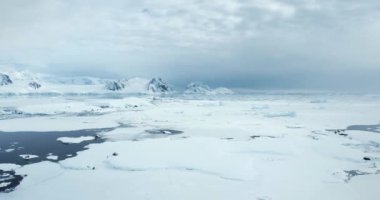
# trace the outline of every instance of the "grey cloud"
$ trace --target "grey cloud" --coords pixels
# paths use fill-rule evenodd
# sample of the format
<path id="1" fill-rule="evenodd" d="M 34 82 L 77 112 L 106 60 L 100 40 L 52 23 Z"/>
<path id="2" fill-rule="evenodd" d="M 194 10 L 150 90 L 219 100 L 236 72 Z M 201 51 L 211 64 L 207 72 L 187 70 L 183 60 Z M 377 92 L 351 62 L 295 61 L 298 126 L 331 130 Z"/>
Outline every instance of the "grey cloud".
<path id="1" fill-rule="evenodd" d="M 380 59 L 377 55 L 380 50 L 380 11 L 380 2 L 371 0 L 365 1 L 341 0 L 212 0 L 208 1 L 192 0 L 129 1 L 115 0 L 108 1 L 42 0 L 31 1 L 23 0 L 5 0 L 0 3 L 0 63 L 7 65 L 20 65 L 28 69 L 55 73 L 100 75 L 105 74 L 111 75 L 116 74 L 128 77 L 137 76 L 161 76 L 180 85 L 192 80 L 200 80 L 214 84 L 225 84 L 238 87 L 322 87 L 329 88 L 333 86 L 370 88 L 380 84 L 372 74 L 380 70 Z M 350 78 L 350 82 L 345 82 L 342 74 Z M 355 78 L 358 73 L 367 79 Z"/>

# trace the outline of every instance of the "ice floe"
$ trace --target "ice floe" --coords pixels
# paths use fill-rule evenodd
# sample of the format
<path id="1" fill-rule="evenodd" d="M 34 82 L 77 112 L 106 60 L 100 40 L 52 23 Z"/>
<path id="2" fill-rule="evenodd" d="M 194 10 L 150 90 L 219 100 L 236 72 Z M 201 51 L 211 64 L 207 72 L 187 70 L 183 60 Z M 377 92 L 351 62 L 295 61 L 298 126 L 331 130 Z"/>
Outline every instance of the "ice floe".
<path id="1" fill-rule="evenodd" d="M 63 143 L 68 144 L 74 143 L 75 144 L 80 143 L 86 141 L 94 140 L 96 138 L 93 136 L 83 136 L 79 137 L 61 137 L 56 140 L 59 141 Z"/>

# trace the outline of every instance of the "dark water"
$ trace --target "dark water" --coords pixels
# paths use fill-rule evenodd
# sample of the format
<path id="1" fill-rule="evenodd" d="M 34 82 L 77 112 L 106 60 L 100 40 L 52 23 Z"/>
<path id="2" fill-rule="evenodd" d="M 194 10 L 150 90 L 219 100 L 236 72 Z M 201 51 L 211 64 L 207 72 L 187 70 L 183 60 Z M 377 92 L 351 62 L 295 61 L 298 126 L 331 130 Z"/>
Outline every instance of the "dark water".
<path id="1" fill-rule="evenodd" d="M 345 136 L 349 135 L 345 132 L 348 130 L 363 131 L 378 133 L 380 133 L 380 124 L 375 124 L 377 125 L 353 125 L 349 126 L 345 129 L 326 129 L 326 131 L 333 132 L 336 134 L 343 135 L 341 136 Z"/>
<path id="2" fill-rule="evenodd" d="M 30 132 L 32 131 L 18 132 L 0 132 L 0 164 L 5 163 L 9 163 L 16 164 L 21 166 L 49 160 L 49 161 L 56 162 L 72 157 L 76 156 L 79 151 L 87 150 L 87 145 L 97 143 L 101 143 L 106 141 L 97 134 L 111 131 L 120 127 L 125 127 L 125 125 L 120 125 L 119 127 L 96 129 L 91 129 L 67 131 Z M 0 169 L 0 192 L 12 192 L 21 182 L 26 175 L 19 175 L 12 171 L 5 171 Z M 71 137 L 75 138 L 83 136 L 93 136 L 94 140 L 84 141 L 78 144 L 74 143 L 66 144 L 56 140 L 61 137 Z M 34 157 L 24 158 L 20 157 L 20 155 L 34 155 L 39 157 L 33 158 Z M 53 156 L 57 158 L 53 160 L 46 157 L 48 156 Z"/>
<path id="3" fill-rule="evenodd" d="M 48 160 L 55 162 L 71 157 L 76 156 L 78 152 L 87 149 L 87 145 L 95 143 L 101 143 L 105 140 L 98 136 L 99 133 L 108 132 L 116 128 L 104 128 L 102 129 L 92 129 L 68 131 L 31 132 L 27 131 L 23 132 L 0 132 L 0 163 L 12 163 L 22 166 Z M 56 140 L 61 137 L 79 137 L 82 136 L 93 136 L 95 140 L 86 141 L 76 144 L 65 144 Z M 19 156 L 26 154 L 35 155 L 39 157 L 26 159 Z M 56 160 L 50 160 L 46 158 L 50 155 L 58 156 Z"/>
<path id="4" fill-rule="evenodd" d="M 366 131 L 371 132 L 380 133 L 380 124 L 376 124 L 378 125 L 354 125 L 347 127 L 347 130 L 353 130 Z"/>
<path id="5" fill-rule="evenodd" d="M 24 176 L 20 175 L 18 175 L 13 171 L 6 171 L 0 170 L 0 192 L 10 192 L 14 190 L 21 182 L 23 180 Z M 1 185 L 4 184 L 3 186 Z"/>
<path id="6" fill-rule="evenodd" d="M 183 132 L 183 131 L 168 129 L 152 129 L 150 130 L 146 130 L 147 133 L 155 135 L 173 135 L 182 134 Z"/>
<path id="7" fill-rule="evenodd" d="M 78 152 L 88 149 L 88 144 L 101 143 L 105 141 L 99 134 L 108 132 L 118 128 L 131 127 L 127 125 L 121 124 L 117 127 L 94 129 L 90 129 L 67 131 L 58 131 L 36 132 L 27 131 L 17 132 L 0 132 L 0 164 L 9 163 L 15 164 L 23 166 L 44 161 L 58 162 L 65 159 L 76 156 Z M 0 192 L 12 192 L 21 182 L 26 175 L 19 175 L 12 171 L 5 171 L 0 169 Z M 69 137 L 76 138 L 82 136 L 91 136 L 95 138 L 92 140 L 84 141 L 80 143 L 74 143 L 66 144 L 56 140 L 61 137 Z M 181 131 L 166 129 L 155 129 L 145 131 L 152 135 L 174 135 L 184 133 Z M 24 158 L 19 155 L 28 155 L 39 156 L 35 157 Z M 56 156 L 54 160 L 48 158 L 48 156 Z"/>

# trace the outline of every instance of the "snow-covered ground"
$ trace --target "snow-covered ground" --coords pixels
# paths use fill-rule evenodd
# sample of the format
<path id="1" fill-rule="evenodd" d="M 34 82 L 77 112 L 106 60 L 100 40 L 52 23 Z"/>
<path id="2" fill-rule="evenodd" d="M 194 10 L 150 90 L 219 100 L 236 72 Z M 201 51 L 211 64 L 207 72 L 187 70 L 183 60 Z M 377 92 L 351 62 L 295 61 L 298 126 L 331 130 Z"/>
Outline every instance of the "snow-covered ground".
<path id="1" fill-rule="evenodd" d="M 380 133 L 356 130 L 345 130 L 352 125 L 380 125 L 380 95 L 361 95 L 326 93 L 308 93 L 270 92 L 240 95 L 236 93 L 232 95 L 196 95 L 190 94 L 165 97 L 148 95 L 126 96 L 119 98 L 110 98 L 91 96 L 12 96 L 0 98 L 0 132 L 31 131 L 31 137 L 34 132 L 45 131 L 83 130 L 87 129 L 117 127 L 111 131 L 98 133 L 106 142 L 89 145 L 89 149 L 79 152 L 77 156 L 59 161 L 51 154 L 45 156 L 48 160 L 28 165 L 0 164 L 0 170 L 15 170 L 16 174 L 27 175 L 12 193 L 0 193 L 0 200 L 39 199 L 200 199 L 282 200 L 309 199 L 354 200 L 358 199 L 377 200 L 380 196 Z M 91 137 L 70 136 L 61 140 L 69 147 L 77 142 L 85 141 Z M 0 146 L 0 163 L 6 149 Z"/>

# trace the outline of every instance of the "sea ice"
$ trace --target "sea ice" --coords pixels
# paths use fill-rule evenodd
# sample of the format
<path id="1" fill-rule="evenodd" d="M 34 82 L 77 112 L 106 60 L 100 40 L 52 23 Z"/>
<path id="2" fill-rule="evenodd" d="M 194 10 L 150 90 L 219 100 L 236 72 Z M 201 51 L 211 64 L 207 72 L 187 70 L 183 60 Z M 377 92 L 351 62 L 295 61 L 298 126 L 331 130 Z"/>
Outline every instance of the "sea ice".
<path id="1" fill-rule="evenodd" d="M 54 151 L 48 151 L 40 155 L 42 162 L 32 164 L 32 160 L 21 160 L 28 164 L 22 166 L 5 164 L 0 164 L 0 170 L 13 170 L 21 176 L 27 175 L 12 193 L 0 193 L 0 200 L 19 200 L 40 199 L 42 193 L 45 199 L 65 200 L 70 199 L 172 199 L 226 199 L 311 199 L 354 200 L 358 199 L 377 200 L 380 194 L 378 187 L 380 180 L 379 168 L 380 164 L 380 137 L 379 133 L 360 130 L 346 130 L 347 138 L 326 130 L 346 129 L 352 124 L 369 124 L 377 128 L 380 98 L 367 98 L 360 96 L 321 95 L 308 95 L 288 93 L 275 94 L 261 93 L 240 96 L 235 93 L 234 95 L 216 96 L 177 95 L 166 96 L 148 95 L 116 96 L 25 97 L 17 96 L 0 98 L 0 104 L 3 108 L 11 107 L 25 113 L 44 113 L 49 115 L 28 117 L 23 115 L 18 118 L 5 118 L 0 121 L 0 130 L 15 135 L 19 131 L 30 132 L 30 137 L 40 131 L 64 131 L 98 129 L 113 127 L 109 132 L 98 133 L 105 142 L 88 145 L 78 153 L 64 152 L 65 160 L 59 155 L 58 161 Z M 78 146 L 96 138 L 72 134 L 52 141 L 63 147 Z M 14 155 L 18 158 L 18 145 L 6 144 L 0 153 L 0 161 L 3 155 Z M 316 109 L 316 105 L 309 103 L 316 99 L 327 99 L 326 109 Z M 93 110 L 103 114 L 81 116 L 80 113 Z M 46 90 L 45 85 L 34 92 Z M 11 153 L 5 149 L 15 149 Z M 8 116 L 13 114 L 3 113 Z"/>
<path id="2" fill-rule="evenodd" d="M 270 118 L 281 117 L 296 117 L 296 112 L 292 111 L 287 111 L 289 112 L 277 112 L 267 113 L 263 116 Z"/>
<path id="3" fill-rule="evenodd" d="M 80 143 L 86 141 L 94 140 L 96 138 L 93 136 L 82 136 L 80 137 L 63 137 L 56 139 L 59 141 L 66 144 L 76 143 Z"/>
<path id="4" fill-rule="evenodd" d="M 20 156 L 20 157 L 26 160 L 35 159 L 33 158 L 38 158 L 38 156 L 37 155 L 27 154 L 18 155 Z"/>

